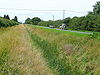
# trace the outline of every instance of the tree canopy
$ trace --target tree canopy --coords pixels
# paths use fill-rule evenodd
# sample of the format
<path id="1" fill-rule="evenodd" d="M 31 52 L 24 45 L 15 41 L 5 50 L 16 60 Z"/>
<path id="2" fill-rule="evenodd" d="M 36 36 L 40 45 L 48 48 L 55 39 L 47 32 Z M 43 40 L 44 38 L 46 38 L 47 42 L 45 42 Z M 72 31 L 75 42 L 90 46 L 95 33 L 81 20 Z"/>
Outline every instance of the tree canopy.
<path id="1" fill-rule="evenodd" d="M 13 22 L 14 21 L 18 22 L 18 19 L 16 15 L 13 20 L 12 18 Z"/>
<path id="2" fill-rule="evenodd" d="M 40 21 L 41 23 L 41 19 L 39 17 L 35 17 L 31 19 L 32 24 L 33 24 L 37 25 Z"/>
<path id="3" fill-rule="evenodd" d="M 19 23 L 8 19 L 2 18 L 0 18 L 0 29 L 1 27 L 5 27 L 12 26 L 20 24 Z"/>
<path id="4" fill-rule="evenodd" d="M 100 1 L 99 1 L 92 7 L 94 7 L 93 10 L 94 14 L 99 14 L 100 16 Z"/>
<path id="5" fill-rule="evenodd" d="M 25 21 L 26 24 L 30 24 L 31 20 L 30 18 L 27 18 Z"/>
<path id="6" fill-rule="evenodd" d="M 9 19 L 10 21 L 10 19 L 9 15 L 4 15 L 5 20 L 6 19 Z"/>

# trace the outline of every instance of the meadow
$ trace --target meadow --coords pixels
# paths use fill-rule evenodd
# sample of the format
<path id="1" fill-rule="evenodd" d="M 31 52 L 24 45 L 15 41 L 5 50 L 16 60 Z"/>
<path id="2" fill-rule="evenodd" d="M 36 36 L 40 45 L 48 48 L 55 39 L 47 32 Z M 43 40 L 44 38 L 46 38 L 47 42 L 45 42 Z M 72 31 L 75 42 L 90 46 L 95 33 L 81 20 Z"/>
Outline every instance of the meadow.
<path id="1" fill-rule="evenodd" d="M 4 28 L 0 28 L 0 75 L 53 75 L 51 70 L 48 68 L 47 64 L 44 59 L 43 57 L 42 59 L 41 52 L 37 49 L 40 49 L 34 46 L 33 46 L 30 36 L 29 37 L 28 33 L 23 25 L 16 25 L 16 26 Z"/>
<path id="2" fill-rule="evenodd" d="M 33 42 L 36 42 L 36 46 L 40 47 L 41 49 L 42 54 L 43 52 L 43 56 L 48 62 L 48 64 L 51 69 L 53 69 L 54 73 L 58 75 L 99 75 L 100 73 L 100 57 L 99 59 L 100 55 L 100 46 L 99 48 L 100 43 L 100 39 L 98 39 L 99 35 L 96 39 L 93 35 L 91 37 L 89 34 L 85 34 L 72 32 L 65 31 L 61 31 L 53 29 L 49 29 L 38 27 L 31 26 L 27 26 L 28 31 L 32 38 Z"/>
<path id="3" fill-rule="evenodd" d="M 0 75 L 100 75 L 100 40 L 98 37 L 100 36 L 95 37 L 92 35 L 79 33 L 64 31 L 59 30 L 42 28 L 29 25 L 25 25 L 21 24 L 22 25 L 11 26 L 13 27 L 0 28 Z"/>

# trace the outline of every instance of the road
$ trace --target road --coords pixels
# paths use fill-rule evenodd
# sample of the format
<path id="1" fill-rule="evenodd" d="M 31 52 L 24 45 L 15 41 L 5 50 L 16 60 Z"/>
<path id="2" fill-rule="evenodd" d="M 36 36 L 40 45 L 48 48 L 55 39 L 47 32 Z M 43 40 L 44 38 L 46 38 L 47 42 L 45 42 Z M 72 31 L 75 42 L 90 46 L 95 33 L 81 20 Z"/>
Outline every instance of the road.
<path id="1" fill-rule="evenodd" d="M 67 31 L 79 33 L 91 34 L 94 34 L 91 32 L 86 32 L 78 31 L 68 30 L 64 30 L 56 28 L 52 28 L 40 26 L 33 25 L 33 26 L 45 28 L 52 29 L 60 30 L 65 31 Z"/>

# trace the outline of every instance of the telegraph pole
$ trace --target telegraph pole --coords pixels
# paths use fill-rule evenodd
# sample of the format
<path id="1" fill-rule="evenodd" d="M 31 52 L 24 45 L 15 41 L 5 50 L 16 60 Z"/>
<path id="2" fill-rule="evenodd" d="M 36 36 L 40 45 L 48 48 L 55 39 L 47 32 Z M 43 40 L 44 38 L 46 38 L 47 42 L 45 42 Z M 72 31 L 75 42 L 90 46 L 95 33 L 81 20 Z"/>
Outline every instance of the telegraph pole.
<path id="1" fill-rule="evenodd" d="M 65 10 L 63 10 L 63 19 L 65 19 Z"/>
<path id="2" fill-rule="evenodd" d="M 53 22 L 54 20 L 54 14 L 53 16 Z"/>

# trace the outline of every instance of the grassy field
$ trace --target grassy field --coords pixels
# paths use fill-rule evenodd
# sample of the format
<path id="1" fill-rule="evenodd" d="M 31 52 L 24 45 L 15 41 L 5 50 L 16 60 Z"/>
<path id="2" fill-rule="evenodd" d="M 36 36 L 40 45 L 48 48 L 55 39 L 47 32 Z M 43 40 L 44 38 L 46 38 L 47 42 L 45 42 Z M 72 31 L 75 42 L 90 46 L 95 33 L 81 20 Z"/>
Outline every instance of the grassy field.
<path id="1" fill-rule="evenodd" d="M 20 26 L 15 26 L 2 29 L 0 29 L 0 75 L 53 75 L 51 70 L 49 69 L 45 60 L 44 59 L 43 57 L 42 59 L 41 52 L 39 52 L 38 48 L 34 46 L 29 35 L 28 34 L 28 33 L 23 25 L 18 25 Z"/>
<path id="2" fill-rule="evenodd" d="M 57 32 L 65 34 L 63 33 L 68 34 L 75 36 L 79 36 L 79 37 L 83 36 L 81 37 L 86 36 L 86 37 L 89 36 L 88 33 L 91 33 L 90 35 L 90 37 L 93 32 L 94 36 L 93 34 L 94 37 L 96 34 L 96 38 L 100 39 L 100 32 L 88 31 L 82 31 L 74 32 L 68 31 L 56 30 L 59 28 L 54 28 L 50 29 L 46 28 L 43 26 L 39 26 L 33 25 L 33 27 L 38 28 L 49 31 L 53 32 Z M 77 32 L 79 32 L 87 32 L 87 33 L 83 33 L 81 34 Z M 74 31 L 78 31 L 76 30 L 71 30 Z M 30 24 L 29 23 L 29 25 L 30 25 Z"/>
<path id="3" fill-rule="evenodd" d="M 47 29 L 45 28 L 28 26 L 27 28 L 29 28 L 28 30 L 33 40 L 33 42 L 36 42 L 36 45 L 41 48 L 43 55 L 44 58 L 48 61 L 49 67 L 55 71 L 55 73 L 58 73 L 58 75 L 99 75 L 100 73 L 100 58 L 99 60 L 100 54 L 100 49 L 99 44 L 100 46 L 100 40 L 95 38 L 91 38 L 91 37 L 87 35 L 89 34 L 84 34 L 76 33 L 72 32 L 60 31 L 53 29 Z"/>
<path id="4" fill-rule="evenodd" d="M 87 34 L 76 33 L 72 32 L 61 31 L 52 29 L 48 29 L 39 27 L 35 27 L 28 25 L 22 25 L 24 24 L 16 26 L 5 28 L 1 28 L 0 31 L 0 75 L 100 75 L 100 39 L 91 37 Z"/>

